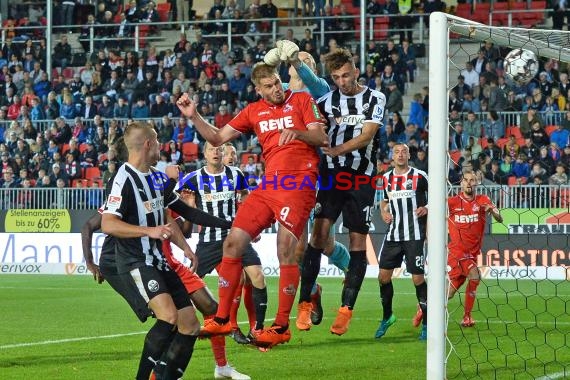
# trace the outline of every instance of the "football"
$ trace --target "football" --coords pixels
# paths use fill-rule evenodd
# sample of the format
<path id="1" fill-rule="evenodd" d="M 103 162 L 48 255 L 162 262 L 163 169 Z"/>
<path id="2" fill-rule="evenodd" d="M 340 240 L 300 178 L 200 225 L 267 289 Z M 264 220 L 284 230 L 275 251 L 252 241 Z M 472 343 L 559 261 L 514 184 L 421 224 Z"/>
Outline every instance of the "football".
<path id="1" fill-rule="evenodd" d="M 507 54 L 504 60 L 504 72 L 506 77 L 509 78 L 515 82 L 521 84 L 525 84 L 531 81 L 536 75 L 539 69 L 539 63 L 535 53 L 529 50 L 517 48 Z"/>

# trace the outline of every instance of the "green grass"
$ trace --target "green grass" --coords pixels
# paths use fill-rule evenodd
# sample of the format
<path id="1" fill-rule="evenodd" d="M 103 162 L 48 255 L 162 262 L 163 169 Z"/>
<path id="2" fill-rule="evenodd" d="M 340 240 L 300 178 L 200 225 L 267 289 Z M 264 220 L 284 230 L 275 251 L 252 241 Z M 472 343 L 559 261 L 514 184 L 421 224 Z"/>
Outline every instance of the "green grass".
<path id="1" fill-rule="evenodd" d="M 145 333 L 152 323 L 140 324 L 126 304 L 107 284 L 97 286 L 90 277 L 68 276 L 28 276 L 9 275 L 0 277 L 0 372 L 5 379 L 128 379 L 134 377 Z M 426 344 L 417 340 L 419 331 L 410 325 L 416 307 L 415 292 L 410 280 L 395 280 L 394 311 L 399 320 L 380 341 L 373 338 L 381 313 L 377 282 L 372 279 L 365 280 L 348 334 L 341 337 L 331 335 L 328 330 L 338 306 L 342 284 L 339 279 L 322 279 L 325 316 L 322 324 L 303 334 L 292 328 L 292 341 L 265 353 L 227 341 L 227 352 L 230 362 L 254 379 L 425 379 Z M 570 319 L 568 315 L 570 288 L 568 283 L 551 283 L 518 282 L 518 291 L 514 281 L 490 282 L 480 286 L 479 300 L 474 316 L 478 325 L 472 329 L 461 329 L 458 324 L 462 316 L 461 295 L 450 303 L 451 319 L 448 334 L 455 350 L 451 356 L 448 372 L 450 378 L 511 379 L 534 378 L 549 373 L 559 373 L 570 363 Z M 214 362 L 208 341 L 198 341 L 186 379 L 213 379 Z M 269 319 L 274 316 L 276 300 L 276 280 L 272 278 L 268 280 L 270 295 Z M 211 290 L 216 285 L 216 277 L 208 280 Z M 240 312 L 240 321 L 246 321 L 245 313 Z"/>

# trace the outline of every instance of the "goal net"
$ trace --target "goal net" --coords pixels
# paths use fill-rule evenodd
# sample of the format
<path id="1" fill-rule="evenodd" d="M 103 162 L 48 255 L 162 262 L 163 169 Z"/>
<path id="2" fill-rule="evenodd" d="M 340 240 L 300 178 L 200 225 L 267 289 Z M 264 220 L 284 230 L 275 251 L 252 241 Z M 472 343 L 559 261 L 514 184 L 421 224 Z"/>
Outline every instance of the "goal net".
<path id="1" fill-rule="evenodd" d="M 428 322 L 427 379 L 570 379 L 570 227 L 570 188 L 562 173 L 570 177 L 570 140 L 562 130 L 570 128 L 570 120 L 566 114 L 569 93 L 564 78 L 570 66 L 570 33 L 561 31 L 499 27 L 492 27 L 442 13 L 435 13 L 430 16 L 429 87 L 429 191 L 430 219 L 428 235 L 429 269 L 428 292 L 429 315 Z M 447 249 L 448 234 L 447 221 L 447 197 L 458 193 L 461 173 L 466 170 L 475 172 L 480 178 L 476 193 L 488 195 L 499 208 L 504 219 L 502 223 L 488 222 L 481 254 L 478 261 L 481 277 L 472 314 L 475 324 L 472 328 L 462 326 L 465 298 L 465 284 L 448 302 Z M 471 70 L 483 72 L 473 76 Z"/>

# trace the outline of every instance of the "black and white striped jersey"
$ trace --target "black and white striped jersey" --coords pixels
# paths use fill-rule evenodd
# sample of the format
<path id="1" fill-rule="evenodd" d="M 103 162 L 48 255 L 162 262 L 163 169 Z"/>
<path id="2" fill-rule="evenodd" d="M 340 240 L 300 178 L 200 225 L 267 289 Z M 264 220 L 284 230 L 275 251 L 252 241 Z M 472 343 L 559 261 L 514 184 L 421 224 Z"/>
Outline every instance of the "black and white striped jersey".
<path id="1" fill-rule="evenodd" d="M 158 187 L 157 178 L 162 180 L 161 174 L 153 168 L 147 173 L 142 173 L 128 163 L 124 163 L 118 170 L 111 187 L 103 212 L 119 216 L 124 222 L 134 225 L 153 227 L 166 224 L 165 208 L 178 199 L 177 193 L 172 192 L 168 199 L 164 199 L 163 191 L 167 182 Z M 119 273 L 124 273 L 143 266 L 153 266 L 160 270 L 170 270 L 162 251 L 162 241 L 145 236 L 140 238 L 116 238 L 116 257 Z"/>
<path id="2" fill-rule="evenodd" d="M 367 122 L 382 124 L 383 120 L 386 101 L 385 95 L 378 91 L 366 87 L 363 91 L 353 96 L 346 96 L 337 89 L 326 94 L 317 101 L 321 112 L 328 120 L 327 131 L 331 148 L 338 146 L 361 135 L 363 124 Z M 326 156 L 326 164 L 329 169 L 342 169 L 349 168 L 358 173 L 372 175 L 376 168 L 376 157 L 379 144 L 379 130 L 368 145 L 344 155 L 335 157 Z"/>
<path id="3" fill-rule="evenodd" d="M 426 230 L 427 216 L 417 218 L 416 209 L 427 205 L 428 178 L 425 172 L 415 168 L 410 167 L 407 173 L 402 175 L 396 175 L 393 168 L 383 175 L 383 181 L 381 185 L 383 188 L 383 200 L 388 201 L 393 220 L 389 227 L 386 237 L 387 241 L 409 241 L 425 239 Z"/>
<path id="4" fill-rule="evenodd" d="M 216 174 L 211 174 L 204 167 L 191 173 L 183 178 L 181 183 L 178 184 L 177 188 L 184 188 L 194 192 L 195 194 L 196 207 L 212 215 L 229 221 L 233 220 L 237 211 L 238 192 L 248 188 L 244 175 L 237 167 L 229 166 L 225 166 L 223 172 Z M 226 237 L 229 232 L 227 229 L 207 227 L 203 227 L 200 231 L 199 236 L 199 242 L 210 242 L 219 241 Z"/>

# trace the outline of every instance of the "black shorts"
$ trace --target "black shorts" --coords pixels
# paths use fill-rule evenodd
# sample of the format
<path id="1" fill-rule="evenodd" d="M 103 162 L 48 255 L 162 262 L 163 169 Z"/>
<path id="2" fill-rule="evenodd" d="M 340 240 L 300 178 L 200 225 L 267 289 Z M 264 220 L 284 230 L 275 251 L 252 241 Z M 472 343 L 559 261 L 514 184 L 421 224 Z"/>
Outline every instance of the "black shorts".
<path id="1" fill-rule="evenodd" d="M 119 274 L 116 265 L 114 250 L 107 252 L 103 249 L 99 262 L 99 269 L 105 280 L 115 291 L 125 299 L 140 321 L 145 322 L 147 318 L 152 316 L 152 311 L 149 309 L 146 301 L 140 294 L 136 285 L 132 277 L 128 274 Z"/>
<path id="2" fill-rule="evenodd" d="M 198 276 L 203 277 L 207 274 L 211 273 L 222 260 L 223 252 L 223 245 L 225 238 L 220 241 L 210 242 L 201 242 L 197 244 L 195 255 L 197 255 L 199 262 L 197 272 Z M 242 266 L 246 267 L 254 265 L 262 265 L 258 254 L 250 243 L 247 247 L 242 257 Z"/>
<path id="3" fill-rule="evenodd" d="M 380 269 L 393 269 L 401 267 L 403 260 L 405 260 L 407 271 L 412 274 L 424 274 L 424 265 L 425 261 L 424 250 L 424 240 L 402 241 L 392 241 L 384 240 L 381 250 L 379 260 L 379 265 Z"/>
<path id="4" fill-rule="evenodd" d="M 342 173 L 343 182 L 337 182 L 337 176 L 339 172 L 329 170 L 321 171 L 320 186 L 321 187 L 318 191 L 315 209 L 315 219 L 320 218 L 324 218 L 336 221 L 341 213 L 343 217 L 343 224 L 349 231 L 364 234 L 368 234 L 371 221 L 371 210 L 374 204 L 375 191 L 374 187 L 369 184 L 365 184 L 357 185 L 356 183 L 348 184 L 348 178 L 357 175 L 362 176 L 362 174 L 358 174 L 347 172 Z"/>
<path id="5" fill-rule="evenodd" d="M 165 293 L 170 294 L 177 309 L 179 310 L 192 305 L 192 303 L 185 287 L 178 275 L 173 270 L 167 271 L 163 271 L 151 266 L 144 266 L 133 269 L 129 274 L 136 284 L 139 296 L 143 297 L 146 303 L 158 295 Z"/>

